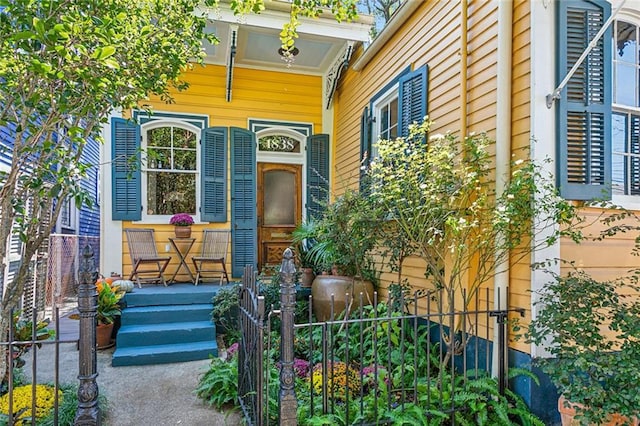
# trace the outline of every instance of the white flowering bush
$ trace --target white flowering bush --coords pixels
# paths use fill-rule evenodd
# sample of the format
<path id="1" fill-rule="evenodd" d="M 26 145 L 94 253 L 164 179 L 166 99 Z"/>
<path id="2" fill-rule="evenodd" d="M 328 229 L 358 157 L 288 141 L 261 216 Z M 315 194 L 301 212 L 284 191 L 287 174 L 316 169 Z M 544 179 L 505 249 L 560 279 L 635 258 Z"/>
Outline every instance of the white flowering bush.
<path id="1" fill-rule="evenodd" d="M 375 202 L 381 205 L 389 220 L 387 242 L 391 251 L 403 254 L 392 258 L 397 263 L 391 268 L 401 271 L 403 259 L 410 255 L 417 255 L 426 262 L 425 276 L 430 279 L 436 289 L 445 289 L 444 309 L 451 308 L 454 298 L 462 296 L 462 289 L 466 289 L 463 307 L 456 298 L 458 309 L 467 308 L 482 284 L 495 275 L 495 267 L 503 262 L 520 260 L 532 251 L 554 243 L 563 233 L 576 240 L 582 238 L 577 226 L 580 221 L 573 206 L 558 196 L 551 178 L 543 174 L 540 166 L 527 159 L 514 160 L 511 164 L 511 172 L 502 194 L 496 194 L 495 180 L 507 178 L 496 176 L 492 152 L 493 141 L 483 134 L 473 134 L 460 140 L 451 134 L 427 136 L 431 122 L 426 120 L 420 125 L 412 125 L 409 137 L 378 141 L 378 157 L 373 158 L 368 169 L 368 191 Z M 546 228 L 545 239 L 536 246 L 535 232 Z M 403 247 L 393 247 L 394 241 Z"/>

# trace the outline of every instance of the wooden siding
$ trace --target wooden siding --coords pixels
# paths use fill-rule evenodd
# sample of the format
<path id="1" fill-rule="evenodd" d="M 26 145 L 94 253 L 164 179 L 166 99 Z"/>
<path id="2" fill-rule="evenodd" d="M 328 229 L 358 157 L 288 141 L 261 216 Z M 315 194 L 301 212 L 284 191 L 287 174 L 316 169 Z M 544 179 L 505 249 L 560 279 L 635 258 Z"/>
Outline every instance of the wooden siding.
<path id="1" fill-rule="evenodd" d="M 514 0 L 512 36 L 513 43 L 512 66 L 512 109 L 511 149 L 515 159 L 528 158 L 531 141 L 531 64 L 530 60 L 531 42 L 530 32 L 531 20 L 530 14 L 531 5 L 529 0 Z M 510 266 L 509 297 L 510 308 L 520 307 L 526 310 L 524 318 L 518 318 L 520 325 L 525 328 L 531 320 L 531 271 L 530 267 L 531 257 L 527 256 L 517 262 L 514 258 Z M 511 346 L 527 354 L 531 348 L 521 339 L 517 341 L 511 341 Z"/>
<path id="2" fill-rule="evenodd" d="M 87 176 L 80 182 L 81 188 L 89 194 L 89 198 L 93 203 L 91 207 L 83 205 L 79 208 L 79 215 L 78 219 L 79 225 L 78 234 L 81 235 L 100 237 L 100 208 L 98 204 L 98 178 L 100 158 L 100 143 L 93 139 L 89 139 L 83 149 L 81 161 L 84 163 L 94 165 L 87 170 Z"/>
<path id="3" fill-rule="evenodd" d="M 640 264 L 639 257 L 630 255 L 639 232 L 619 233 L 602 241 L 585 241 L 578 245 L 572 241 L 565 239 L 561 242 L 560 252 L 561 258 L 573 263 L 576 267 L 585 271 L 597 280 L 609 280 L 629 275 L 629 271 L 634 268 L 638 268 Z M 611 213 L 600 209 L 590 208 L 584 208 L 579 211 L 586 219 L 586 223 L 592 224 L 585 231 L 588 235 L 595 236 L 607 228 L 599 219 Z M 640 226 L 636 220 L 629 219 L 621 222 L 616 222 L 615 225 L 627 224 L 633 226 Z M 562 269 L 563 274 L 570 271 L 572 267 L 565 265 Z"/>
<path id="4" fill-rule="evenodd" d="M 468 19 L 468 74 L 466 83 L 460 82 L 461 16 L 460 2 L 452 1 L 445 2 L 428 0 L 421 5 L 398 31 L 359 73 L 349 69 L 341 82 L 335 97 L 335 140 L 333 171 L 337 179 L 357 179 L 359 163 L 360 116 L 372 97 L 410 64 L 413 70 L 427 63 L 429 70 L 428 93 L 428 115 L 433 122 L 432 133 L 443 133 L 450 131 L 459 135 L 462 113 L 467 115 L 467 132 L 487 132 L 490 137 L 495 138 L 496 125 L 497 73 L 497 23 L 498 3 L 481 0 L 469 0 Z M 529 146 L 530 132 L 530 3 L 526 0 L 518 0 L 514 2 L 513 19 L 512 133 L 511 148 L 518 157 L 528 155 L 524 149 Z M 525 323 L 530 319 L 530 297 L 528 292 L 530 280 L 529 258 L 512 265 L 510 284 L 510 305 L 527 308 Z M 424 277 L 424 266 L 419 259 L 410 258 L 404 262 L 403 276 L 417 288 L 429 286 Z M 389 280 L 397 281 L 396 274 L 383 274 L 380 292 L 385 295 Z M 466 111 L 462 112 L 462 83 L 466 86 Z M 528 353 L 528 346 L 516 341 L 512 346 Z M 486 291 L 481 290 L 480 305 L 486 307 Z M 491 288 L 489 298 L 493 298 L 493 282 L 487 282 L 481 288 Z M 486 324 L 478 331 L 480 335 L 487 335 Z"/>
<path id="5" fill-rule="evenodd" d="M 322 77 L 239 68 L 235 68 L 231 103 L 225 101 L 226 67 L 212 65 L 202 66 L 196 65 L 183 77 L 191 85 L 186 91 L 173 93 L 175 103 L 167 104 L 156 98 L 152 99 L 147 103 L 155 110 L 189 114 L 205 114 L 209 116 L 209 126 L 218 126 L 247 128 L 249 119 L 255 119 L 305 123 L 314 125 L 314 133 L 320 133 L 322 129 Z M 157 244 L 159 253 L 171 255 L 172 259 L 167 270 L 167 277 L 171 276 L 178 266 L 178 258 L 171 248 L 169 253 L 165 252 L 169 237 L 173 236 L 173 227 L 167 224 L 154 224 L 124 221 L 122 227 L 153 227 L 156 231 Z M 225 223 L 194 225 L 192 235 L 196 240 L 187 261 L 192 265 L 190 256 L 201 251 L 202 228 L 230 229 L 230 222 Z M 123 233 L 122 257 L 123 274 L 128 275 L 131 271 L 131 262 L 125 234 Z M 230 180 L 227 185 L 227 218 L 231 219 Z M 227 258 L 227 270 L 231 272 L 231 253 Z M 181 273 L 176 279 L 183 281 L 188 279 L 187 275 Z"/>

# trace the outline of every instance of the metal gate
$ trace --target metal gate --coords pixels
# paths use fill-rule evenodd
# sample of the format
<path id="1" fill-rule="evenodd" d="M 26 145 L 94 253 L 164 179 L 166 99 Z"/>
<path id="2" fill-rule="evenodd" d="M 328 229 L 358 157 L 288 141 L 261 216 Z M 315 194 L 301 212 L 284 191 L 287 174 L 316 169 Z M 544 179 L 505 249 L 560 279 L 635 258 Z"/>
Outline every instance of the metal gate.
<path id="1" fill-rule="evenodd" d="M 245 266 L 242 283 L 239 290 L 239 302 L 240 308 L 239 317 L 242 336 L 240 343 L 238 360 L 239 368 L 238 399 L 245 419 L 249 425 L 261 426 L 265 424 L 264 404 L 265 386 L 266 381 L 264 375 L 268 369 L 264 368 L 265 312 L 264 296 L 259 295 L 259 286 L 257 282 L 257 274 L 250 265 Z"/>

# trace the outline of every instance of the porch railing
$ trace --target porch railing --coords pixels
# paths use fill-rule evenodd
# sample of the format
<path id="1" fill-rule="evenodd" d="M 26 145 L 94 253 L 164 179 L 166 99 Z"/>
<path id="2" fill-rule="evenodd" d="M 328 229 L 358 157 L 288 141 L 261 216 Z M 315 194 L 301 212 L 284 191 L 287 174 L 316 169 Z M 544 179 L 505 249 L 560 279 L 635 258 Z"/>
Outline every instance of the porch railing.
<path id="1" fill-rule="evenodd" d="M 417 293 L 407 296 L 400 292 L 396 297 L 381 301 L 376 294 L 368 307 L 364 295 L 348 300 L 346 312 L 322 322 L 314 321 L 312 316 L 313 300 L 310 296 L 306 319 L 294 323 L 296 293 L 293 254 L 287 249 L 279 275 L 280 309 L 264 313 L 264 301 L 254 280 L 250 288 L 241 287 L 241 314 L 242 334 L 239 369 L 239 396 L 246 422 L 251 425 L 296 425 L 298 410 L 304 410 L 305 417 L 338 415 L 345 424 L 387 424 L 390 411 L 399 414 L 419 400 L 430 408 L 425 414 L 427 419 L 440 418 L 455 425 L 455 413 L 466 409 L 456 402 L 456 392 L 460 392 L 461 381 L 489 376 L 491 351 L 506 354 L 507 324 L 505 320 L 510 312 L 522 310 L 490 310 L 488 292 L 474 298 L 471 310 L 460 310 L 452 305 L 449 313 L 443 308 L 442 293 Z M 501 357 L 495 385 L 503 394 L 507 381 L 507 358 Z M 491 342 L 490 330 L 491 326 L 504 328 L 496 345 Z M 259 315 L 249 318 L 247 307 L 258 308 Z M 255 277 L 253 269 L 245 269 L 245 276 Z M 244 325 L 250 321 L 253 328 L 248 331 Z M 365 395 L 371 396 L 365 403 Z"/>

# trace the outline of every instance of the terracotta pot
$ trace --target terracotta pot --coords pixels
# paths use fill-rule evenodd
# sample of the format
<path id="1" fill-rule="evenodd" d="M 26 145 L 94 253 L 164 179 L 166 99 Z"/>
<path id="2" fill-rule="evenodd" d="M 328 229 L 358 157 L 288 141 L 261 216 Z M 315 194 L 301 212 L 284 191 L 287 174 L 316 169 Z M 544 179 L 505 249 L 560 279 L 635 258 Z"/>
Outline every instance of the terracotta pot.
<path id="1" fill-rule="evenodd" d="M 178 238 L 191 238 L 191 226 L 176 226 L 174 227 L 175 237 Z"/>
<path id="2" fill-rule="evenodd" d="M 96 327 L 96 340 L 98 349 L 109 347 L 111 344 L 111 337 L 114 325 L 113 323 L 109 324 L 98 324 Z"/>
<path id="3" fill-rule="evenodd" d="M 315 277 L 315 275 L 312 268 L 301 268 L 300 273 L 301 271 L 300 280 L 300 286 L 303 287 L 307 288 L 312 287 L 312 284 Z"/>
<path id="4" fill-rule="evenodd" d="M 558 400 L 558 410 L 560 413 L 562 425 L 567 426 L 577 425 L 580 423 L 574 420 L 576 413 L 576 408 L 582 407 L 582 404 L 574 403 L 567 401 L 562 394 Z M 628 418 L 619 414 L 612 414 L 609 418 L 607 422 L 602 424 L 602 426 L 618 426 L 626 424 L 630 424 L 634 426 L 639 426 L 639 420 L 635 417 L 631 423 Z"/>
<path id="5" fill-rule="evenodd" d="M 312 283 L 313 311 L 319 321 L 328 321 L 331 317 L 331 300 L 332 294 L 334 299 L 334 318 L 339 316 L 345 310 L 347 295 L 353 300 L 351 307 L 352 312 L 356 310 L 360 307 L 360 293 L 362 293 L 363 305 L 370 305 L 373 299 L 374 288 L 371 282 L 344 276 L 328 275 L 317 275 Z"/>

